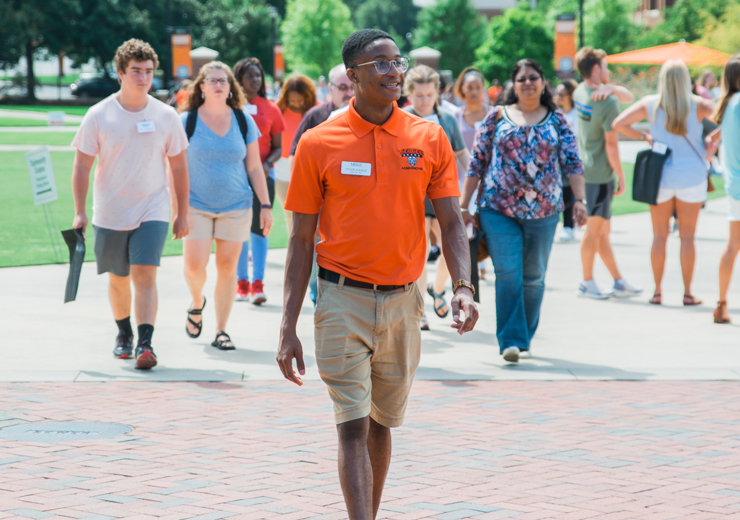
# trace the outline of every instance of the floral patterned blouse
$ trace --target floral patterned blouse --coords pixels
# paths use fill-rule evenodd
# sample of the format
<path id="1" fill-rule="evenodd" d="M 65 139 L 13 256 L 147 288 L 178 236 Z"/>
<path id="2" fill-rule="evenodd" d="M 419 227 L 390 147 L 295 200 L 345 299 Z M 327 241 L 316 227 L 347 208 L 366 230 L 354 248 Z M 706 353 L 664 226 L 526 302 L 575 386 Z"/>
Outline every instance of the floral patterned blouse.
<path id="1" fill-rule="evenodd" d="M 503 106 L 497 123 L 498 110 L 491 111 L 478 132 L 467 173 L 468 177 L 483 178 L 484 191 L 479 207 L 490 208 L 507 216 L 522 219 L 533 219 L 549 217 L 564 210 L 561 173 L 566 177 L 575 174 L 583 175 L 583 166 L 579 157 L 576 137 L 570 128 L 563 115 L 558 112 L 550 112 L 543 121 L 533 126 L 519 126 L 509 119 Z"/>

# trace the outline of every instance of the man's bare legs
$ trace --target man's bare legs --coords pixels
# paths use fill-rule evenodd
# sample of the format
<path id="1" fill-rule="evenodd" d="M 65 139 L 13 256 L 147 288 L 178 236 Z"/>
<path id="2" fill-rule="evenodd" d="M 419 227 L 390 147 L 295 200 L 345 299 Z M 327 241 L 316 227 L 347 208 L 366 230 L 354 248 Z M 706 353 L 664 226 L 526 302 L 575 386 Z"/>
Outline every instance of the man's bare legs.
<path id="1" fill-rule="evenodd" d="M 596 253 L 598 253 L 604 263 L 615 281 L 622 278 L 616 264 L 611 245 L 609 236 L 610 230 L 610 221 L 598 216 L 593 216 L 588 218 L 586 230 L 583 236 L 581 246 L 581 252 L 583 272 L 583 281 L 589 281 L 593 279 L 593 269 Z"/>
<path id="2" fill-rule="evenodd" d="M 381 425 L 369 417 L 366 417 L 337 425 L 339 444 L 338 466 L 341 485 L 350 520 L 373 520 L 378 512 L 384 485 L 390 463 L 392 441 L 390 429 Z"/>
<path id="3" fill-rule="evenodd" d="M 131 286 L 131 276 L 121 277 L 117 276 L 109 272 L 109 286 L 108 295 L 113 314 L 115 320 L 121 320 L 131 316 L 131 305 L 132 301 Z"/>
<path id="4" fill-rule="evenodd" d="M 115 320 L 120 320 L 130 316 L 132 299 L 131 284 L 133 283 L 135 292 L 134 299 L 134 306 L 137 325 L 146 324 L 153 325 L 156 317 L 157 307 L 156 272 L 157 266 L 145 265 L 130 265 L 130 276 L 120 277 L 109 273 L 109 299 Z"/>

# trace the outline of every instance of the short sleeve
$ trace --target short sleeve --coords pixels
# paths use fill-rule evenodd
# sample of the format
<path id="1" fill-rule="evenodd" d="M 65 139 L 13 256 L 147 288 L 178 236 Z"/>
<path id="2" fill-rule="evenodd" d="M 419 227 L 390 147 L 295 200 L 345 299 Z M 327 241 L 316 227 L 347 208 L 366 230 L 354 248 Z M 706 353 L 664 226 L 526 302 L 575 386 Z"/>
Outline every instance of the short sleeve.
<path id="1" fill-rule="evenodd" d="M 282 114 L 277 106 L 273 105 L 272 115 L 273 123 L 271 126 L 270 134 L 274 135 L 282 133 L 286 129 L 286 125 Z"/>
<path id="2" fill-rule="evenodd" d="M 290 211 L 307 214 L 318 214 L 323 204 L 324 189 L 320 164 L 325 164 L 324 158 L 325 152 L 321 143 L 315 132 L 310 131 L 305 134 L 298 144 L 295 155 L 292 173 L 284 207 Z"/>
<path id="3" fill-rule="evenodd" d="M 250 144 L 258 140 L 261 135 L 256 123 L 251 115 L 247 113 L 243 110 L 247 124 L 247 128 L 246 145 Z"/>
<path id="4" fill-rule="evenodd" d="M 93 156 L 97 156 L 100 150 L 100 147 L 97 123 L 94 110 L 89 110 L 84 117 L 76 134 L 71 145 L 79 151 L 87 155 Z"/>
<path id="5" fill-rule="evenodd" d="M 169 134 L 167 139 L 165 152 L 168 157 L 173 157 L 178 155 L 187 149 L 189 143 L 182 120 L 182 115 L 178 115 L 176 111 L 170 108 L 170 123 Z"/>
<path id="6" fill-rule="evenodd" d="M 602 125 L 604 132 L 610 132 L 614 130 L 612 126 L 613 121 L 619 116 L 620 112 L 620 104 L 619 99 L 612 95 L 606 101 Z"/>
<path id="7" fill-rule="evenodd" d="M 558 159 L 561 172 L 567 177 L 576 174 L 583 175 L 583 165 L 579 153 L 576 136 L 569 126 L 565 117 L 561 112 L 555 112 L 554 123 L 558 125 L 559 143 L 559 150 Z"/>
<path id="8" fill-rule="evenodd" d="M 427 196 L 431 200 L 448 197 L 460 197 L 456 160 L 449 141 L 441 125 L 430 125 L 429 136 L 429 141 L 435 150 L 435 159 L 429 185 L 427 189 Z"/>
<path id="9" fill-rule="evenodd" d="M 313 116 L 307 114 L 307 116 L 303 118 L 297 129 L 293 139 L 289 153 L 289 155 L 295 155 L 298 144 L 303 134 L 308 130 L 316 126 L 313 122 Z"/>

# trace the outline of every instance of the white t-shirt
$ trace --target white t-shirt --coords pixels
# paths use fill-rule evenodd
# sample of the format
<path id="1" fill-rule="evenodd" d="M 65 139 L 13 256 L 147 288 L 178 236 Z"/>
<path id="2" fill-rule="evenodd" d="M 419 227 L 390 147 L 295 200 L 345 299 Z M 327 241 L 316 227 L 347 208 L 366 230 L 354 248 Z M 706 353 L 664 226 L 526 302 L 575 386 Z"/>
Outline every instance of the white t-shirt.
<path id="1" fill-rule="evenodd" d="M 561 111 L 565 118 L 568 125 L 573 133 L 577 134 L 578 130 L 578 122 L 577 111 L 574 106 L 570 111 L 566 113 Z"/>
<path id="2" fill-rule="evenodd" d="M 151 97 L 144 109 L 138 112 L 129 112 L 123 108 L 117 98 L 117 94 L 113 94 L 95 105 L 87 112 L 71 145 L 84 154 L 98 157 L 93 188 L 93 224 L 98 227 L 115 230 L 130 230 L 138 228 L 143 221 L 170 221 L 170 205 L 165 161 L 167 156 L 176 156 L 187 148 L 188 142 L 181 120 L 173 108 Z"/>

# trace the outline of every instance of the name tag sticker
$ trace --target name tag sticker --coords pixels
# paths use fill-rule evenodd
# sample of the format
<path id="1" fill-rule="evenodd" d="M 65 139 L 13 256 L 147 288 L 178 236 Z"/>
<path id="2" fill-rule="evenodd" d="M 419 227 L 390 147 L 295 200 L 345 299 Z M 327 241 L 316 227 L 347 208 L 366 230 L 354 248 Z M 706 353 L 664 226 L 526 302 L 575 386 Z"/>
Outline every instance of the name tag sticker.
<path id="1" fill-rule="evenodd" d="M 658 142 L 654 142 L 652 147 L 652 151 L 659 154 L 663 155 L 666 154 L 667 150 L 667 145 Z"/>
<path id="2" fill-rule="evenodd" d="M 155 131 L 155 126 L 153 121 L 140 121 L 142 122 L 137 122 L 137 129 L 138 133 L 150 133 Z"/>
<path id="3" fill-rule="evenodd" d="M 371 163 L 364 163 L 344 161 L 341 164 L 341 173 L 345 175 L 366 176 L 371 176 Z"/>
<path id="4" fill-rule="evenodd" d="M 256 115 L 258 112 L 258 107 L 255 105 L 251 104 L 247 104 L 245 108 L 246 108 L 246 113 L 250 115 Z"/>

